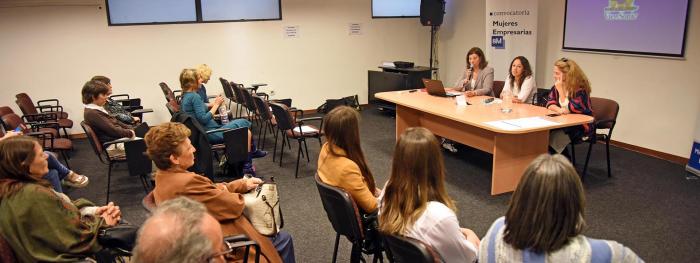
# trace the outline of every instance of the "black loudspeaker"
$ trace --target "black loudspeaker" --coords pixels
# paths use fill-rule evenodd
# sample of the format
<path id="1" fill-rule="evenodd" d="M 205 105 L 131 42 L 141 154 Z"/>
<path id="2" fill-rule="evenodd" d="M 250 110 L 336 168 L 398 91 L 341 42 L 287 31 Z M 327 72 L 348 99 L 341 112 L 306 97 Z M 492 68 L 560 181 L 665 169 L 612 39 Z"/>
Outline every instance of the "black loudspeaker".
<path id="1" fill-rule="evenodd" d="M 420 11 L 420 20 L 422 25 L 427 26 L 440 26 L 443 21 L 443 17 L 445 13 L 445 0 L 421 0 Z"/>

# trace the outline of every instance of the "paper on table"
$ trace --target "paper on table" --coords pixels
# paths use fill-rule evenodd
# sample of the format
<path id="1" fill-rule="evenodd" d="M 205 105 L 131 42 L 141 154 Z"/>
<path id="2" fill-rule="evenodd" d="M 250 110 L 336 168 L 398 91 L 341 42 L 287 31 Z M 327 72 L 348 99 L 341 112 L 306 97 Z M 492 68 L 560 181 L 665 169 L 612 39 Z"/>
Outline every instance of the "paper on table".
<path id="1" fill-rule="evenodd" d="M 310 126 L 304 125 L 302 126 L 301 127 L 302 133 L 309 133 L 318 132 L 318 130 Z M 298 131 L 298 128 L 295 128 L 296 131 Z"/>
<path id="2" fill-rule="evenodd" d="M 558 123 L 547 120 L 540 117 L 530 117 L 526 118 L 523 118 L 507 120 L 502 120 L 496 121 L 484 122 L 487 124 L 501 129 L 508 130 L 516 130 L 523 129 L 544 127 L 557 125 Z"/>

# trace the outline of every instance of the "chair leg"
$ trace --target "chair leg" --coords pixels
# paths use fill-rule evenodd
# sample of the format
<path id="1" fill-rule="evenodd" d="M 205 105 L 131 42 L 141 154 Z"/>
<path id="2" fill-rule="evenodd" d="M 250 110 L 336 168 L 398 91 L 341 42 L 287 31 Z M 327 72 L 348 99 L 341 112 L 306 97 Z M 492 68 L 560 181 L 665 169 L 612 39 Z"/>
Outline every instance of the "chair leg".
<path id="1" fill-rule="evenodd" d="M 285 137 L 287 141 L 287 145 L 289 150 L 291 150 L 291 144 L 289 140 L 289 137 L 285 136 Z"/>
<path id="2" fill-rule="evenodd" d="M 67 155 L 65 151 L 60 151 L 65 163 L 66 163 L 66 167 L 69 169 L 71 169 L 71 167 L 70 167 Z"/>
<path id="3" fill-rule="evenodd" d="M 335 263 L 337 258 L 337 254 L 339 243 L 340 234 L 337 233 L 336 236 L 335 243 L 334 247 L 333 258 L 332 262 Z"/>
<path id="4" fill-rule="evenodd" d="M 581 175 L 581 180 L 584 181 L 584 179 L 587 173 L 587 169 L 589 162 L 590 156 L 592 149 L 592 148 L 595 143 L 591 141 L 590 143 L 589 141 L 589 145 L 587 153 L 586 158 L 584 165 L 583 171 Z"/>
<path id="5" fill-rule="evenodd" d="M 110 200 L 110 195 L 111 177 L 113 164 L 111 163 L 109 164 L 108 173 L 108 178 L 107 189 L 106 204 L 109 204 Z"/>
<path id="6" fill-rule="evenodd" d="M 611 164 L 610 160 L 609 139 L 608 137 L 606 140 L 606 152 L 607 166 L 608 176 L 610 179 L 611 175 Z"/>
<path id="7" fill-rule="evenodd" d="M 300 157 L 302 154 L 302 145 L 301 140 L 298 140 L 298 146 L 297 159 L 296 163 L 295 178 L 298 178 L 298 174 L 299 164 Z"/>
<path id="8" fill-rule="evenodd" d="M 358 263 L 364 260 L 362 258 L 362 253 L 361 244 L 360 246 L 359 242 L 353 242 L 353 244 L 351 250 L 351 257 L 350 262 L 353 263 Z"/>
<path id="9" fill-rule="evenodd" d="M 282 139 L 282 144 L 280 153 L 280 157 L 279 162 L 280 162 L 279 166 L 281 167 L 282 165 L 282 161 L 284 152 L 285 140 L 286 138 L 288 141 L 286 134 L 283 132 L 282 136 L 284 136 L 280 139 Z"/>
<path id="10" fill-rule="evenodd" d="M 273 153 L 273 163 L 275 162 L 276 152 L 277 143 L 279 131 L 279 129 L 276 129 L 278 130 L 274 132 L 274 137 L 275 139 Z"/>
<path id="11" fill-rule="evenodd" d="M 304 138 L 303 143 L 304 141 L 304 147 L 306 154 L 307 163 L 311 162 L 310 161 L 310 156 L 308 152 L 308 148 L 306 140 Z"/>

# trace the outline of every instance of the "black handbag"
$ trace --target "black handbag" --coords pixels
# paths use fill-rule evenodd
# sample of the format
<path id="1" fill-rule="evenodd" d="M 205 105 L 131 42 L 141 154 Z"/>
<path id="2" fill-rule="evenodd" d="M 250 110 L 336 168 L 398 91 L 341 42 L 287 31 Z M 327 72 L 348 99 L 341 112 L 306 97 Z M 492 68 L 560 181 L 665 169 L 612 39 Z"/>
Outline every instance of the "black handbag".
<path id="1" fill-rule="evenodd" d="M 137 226 L 126 224 L 120 224 L 115 226 L 103 229 L 99 231 L 97 239 L 99 244 L 106 248 L 115 249 L 120 249 L 126 251 L 131 251 L 135 245 L 138 230 Z"/>
<path id="2" fill-rule="evenodd" d="M 341 106 L 348 106 L 353 108 L 357 110 L 361 110 L 358 99 L 358 95 L 352 95 L 354 96 L 350 96 L 339 99 L 327 99 L 326 102 L 317 108 L 317 112 L 320 113 L 326 114 L 336 107 Z"/>

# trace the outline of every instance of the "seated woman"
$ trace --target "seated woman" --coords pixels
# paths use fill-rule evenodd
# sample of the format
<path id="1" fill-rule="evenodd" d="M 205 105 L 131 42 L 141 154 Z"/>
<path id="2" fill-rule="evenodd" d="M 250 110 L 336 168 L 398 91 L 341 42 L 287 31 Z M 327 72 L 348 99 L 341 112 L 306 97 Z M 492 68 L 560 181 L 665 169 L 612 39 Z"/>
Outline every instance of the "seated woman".
<path id="1" fill-rule="evenodd" d="M 121 218 L 119 207 L 110 202 L 107 206 L 98 207 L 84 199 L 72 201 L 66 196 L 51 189 L 50 184 L 42 179 L 48 171 L 47 155 L 37 141 L 33 137 L 18 136 L 0 141 L 0 216 L 0 234 L 8 242 L 19 262 L 42 262 L 75 261 L 92 255 L 102 249 L 96 240 L 100 229 L 116 225 Z"/>
<path id="2" fill-rule="evenodd" d="M 145 142 L 147 146 L 147 154 L 157 167 L 155 178 L 156 186 L 153 191 L 156 205 L 179 196 L 184 196 L 203 203 L 210 214 L 220 222 L 225 237 L 244 233 L 260 245 L 262 252 L 262 259 L 266 262 L 295 262 L 292 239 L 288 233 L 283 231 L 272 237 L 265 237 L 257 232 L 243 214 L 245 204 L 241 194 L 250 191 L 263 181 L 257 178 L 235 180 L 228 183 L 214 183 L 207 178 L 186 170 L 194 164 L 194 148 L 189 140 L 190 130 L 181 123 L 164 123 L 149 130 L 145 137 Z"/>
<path id="3" fill-rule="evenodd" d="M 488 67 L 488 63 L 482 50 L 477 47 L 473 47 L 468 51 L 466 59 L 467 65 L 462 75 L 455 84 L 454 90 L 465 91 L 465 95 L 470 97 L 483 95 L 490 96 L 494 96 L 493 89 L 494 72 L 493 68 Z"/>
<path id="4" fill-rule="evenodd" d="M 518 56 L 512 60 L 510 65 L 509 74 L 505 82 L 504 87 L 500 95 L 502 99 L 507 96 L 512 98 L 512 103 L 525 103 L 532 104 L 536 90 L 537 92 L 534 76 L 529 62 L 524 56 Z"/>
<path id="5" fill-rule="evenodd" d="M 107 112 L 104 107 L 106 103 L 109 92 L 109 87 L 102 82 L 93 80 L 86 82 L 81 91 L 82 96 L 82 100 L 85 105 L 84 114 L 84 120 L 94 131 L 100 142 L 104 143 L 122 138 L 134 138 L 135 134 L 132 126 L 121 122 Z M 115 147 L 106 149 L 111 153 L 118 154 L 123 153 L 123 148 Z"/>
<path id="6" fill-rule="evenodd" d="M 460 228 L 455 212 L 456 208 L 446 191 L 444 185 L 444 164 L 439 144 L 435 136 L 427 129 L 420 127 L 416 127 L 405 130 L 397 142 L 394 151 L 391 176 L 380 198 L 379 227 L 381 232 L 387 234 L 412 237 L 430 245 L 440 256 L 443 262 L 474 262 L 477 258 L 477 252 L 480 240 L 473 231 L 465 228 Z"/>
<path id="7" fill-rule="evenodd" d="M 495 220 L 480 244 L 479 262 L 643 262 L 633 251 L 614 241 L 592 239 L 581 234 L 585 226 L 585 199 L 583 187 L 573 166 L 561 155 L 543 154 L 534 160 L 526 170 L 510 200 L 510 204 L 505 216 Z"/>
<path id="8" fill-rule="evenodd" d="M 341 106 L 335 108 L 325 116 L 323 131 L 327 142 L 321 148 L 318 160 L 318 175 L 324 183 L 341 188 L 349 193 L 363 213 L 372 213 L 377 211 L 377 197 L 380 192 L 375 186 L 375 182 L 372 174 L 369 169 L 360 144 L 359 123 L 359 115 L 357 111 L 347 106 Z"/>
<path id="9" fill-rule="evenodd" d="M 48 157 L 48 173 L 41 178 L 49 182 L 50 182 L 53 188 L 56 192 L 63 193 L 61 181 L 68 186 L 75 188 L 83 188 L 87 186 L 89 182 L 88 176 L 78 174 L 68 168 L 58 161 L 55 155 L 50 152 L 45 152 Z M 17 136 L 22 136 L 21 132 L 10 131 L 4 133 L 3 137 L 0 137 L 0 141 Z"/>
<path id="10" fill-rule="evenodd" d="M 218 96 L 211 104 L 211 109 L 208 109 L 197 92 L 202 82 L 201 78 L 194 69 L 184 69 L 180 75 L 180 81 L 183 92 L 180 108 L 180 110 L 192 116 L 202 125 L 205 130 L 210 130 L 222 128 L 227 128 L 232 129 L 244 127 L 249 128 L 251 124 L 248 120 L 240 119 L 229 120 L 227 124 L 221 125 L 215 122 L 214 118 L 219 108 L 224 101 L 224 97 Z M 252 141 L 252 136 L 250 130 L 248 130 L 248 136 L 249 160 L 246 165 L 248 170 L 250 166 L 250 159 L 263 157 L 268 153 L 257 149 Z M 223 132 L 208 133 L 208 139 L 212 144 L 223 143 Z"/>
<path id="11" fill-rule="evenodd" d="M 120 121 L 124 123 L 130 125 L 138 124 L 141 120 L 138 116 L 133 116 L 131 112 L 127 111 L 122 104 L 109 98 L 110 95 L 112 95 L 112 88 L 111 81 L 107 76 L 94 76 L 91 80 L 99 81 L 105 84 L 109 89 L 107 101 L 103 107 L 113 116 Z"/>
<path id="12" fill-rule="evenodd" d="M 591 116 L 593 114 L 590 100 L 591 86 L 589 81 L 585 74 L 575 61 L 565 58 L 556 61 L 553 69 L 555 84 L 551 89 L 546 104 L 546 108 L 559 114 L 583 114 Z M 550 135 L 550 151 L 556 153 L 562 153 L 570 142 L 577 141 L 590 132 L 591 128 L 591 124 L 582 124 L 584 125 L 555 130 Z"/>

